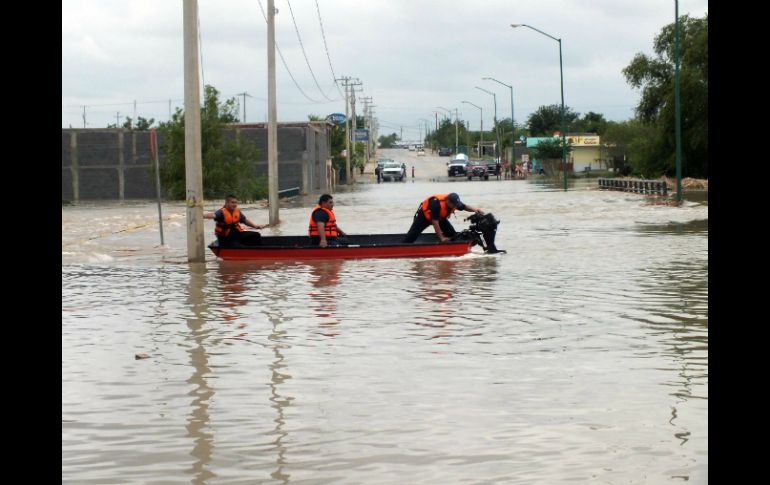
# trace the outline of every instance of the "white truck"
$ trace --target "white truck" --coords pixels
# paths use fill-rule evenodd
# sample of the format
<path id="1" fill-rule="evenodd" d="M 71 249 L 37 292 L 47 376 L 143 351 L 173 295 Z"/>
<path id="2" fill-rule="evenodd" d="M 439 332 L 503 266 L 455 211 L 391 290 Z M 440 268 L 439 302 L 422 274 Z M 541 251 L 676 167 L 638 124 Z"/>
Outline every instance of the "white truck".
<path id="1" fill-rule="evenodd" d="M 447 162 L 448 168 L 448 177 L 461 176 L 466 176 L 466 168 L 469 162 L 469 159 L 467 155 L 461 153 L 457 155 Z"/>

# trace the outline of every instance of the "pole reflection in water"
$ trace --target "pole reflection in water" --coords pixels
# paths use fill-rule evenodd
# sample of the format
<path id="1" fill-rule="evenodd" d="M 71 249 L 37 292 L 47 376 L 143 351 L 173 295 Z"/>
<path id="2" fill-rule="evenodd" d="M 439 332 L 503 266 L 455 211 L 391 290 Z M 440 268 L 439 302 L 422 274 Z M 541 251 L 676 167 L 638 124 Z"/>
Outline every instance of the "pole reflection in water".
<path id="1" fill-rule="evenodd" d="M 280 391 L 280 385 L 293 377 L 287 372 L 288 368 L 282 350 L 291 348 L 287 335 L 287 331 L 279 328 L 285 318 L 281 309 L 285 307 L 288 294 L 286 288 L 276 287 L 269 300 L 265 313 L 271 325 L 271 332 L 268 337 L 268 345 L 273 353 L 273 360 L 270 364 L 271 378 L 269 385 L 271 407 L 276 410 L 275 430 L 271 433 L 274 437 L 272 443 L 276 456 L 276 469 L 271 473 L 271 477 L 284 483 L 289 483 L 290 474 L 283 472 L 288 463 L 286 457 L 287 449 L 285 442 L 288 438 L 288 432 L 284 428 L 286 424 L 284 412 L 284 408 L 289 406 L 294 397 L 282 395 Z"/>
<path id="2" fill-rule="evenodd" d="M 187 421 L 187 436 L 195 441 L 191 454 L 196 460 L 186 472 L 193 475 L 192 484 L 204 484 L 215 475 L 207 468 L 211 461 L 213 445 L 213 435 L 205 430 L 209 427 L 209 401 L 215 393 L 209 386 L 205 376 L 209 374 L 208 356 L 204 343 L 208 332 L 204 328 L 207 319 L 208 309 L 204 291 L 206 284 L 206 271 L 205 264 L 199 263 L 190 263 L 190 278 L 187 291 L 187 303 L 194 316 L 187 318 L 187 325 L 197 346 L 189 351 L 191 365 L 194 370 L 187 382 L 197 387 L 188 394 L 193 397 L 191 413 Z"/>
<path id="3" fill-rule="evenodd" d="M 337 308 L 337 298 L 335 288 L 339 279 L 339 274 L 345 260 L 338 259 L 336 260 L 330 260 L 314 261 L 309 263 L 312 278 L 311 283 L 313 288 L 309 291 L 308 296 L 313 303 L 312 310 L 315 315 L 323 320 L 319 325 L 321 328 L 320 334 L 329 337 L 334 337 L 338 335 L 337 327 L 340 323 L 336 316 Z"/>

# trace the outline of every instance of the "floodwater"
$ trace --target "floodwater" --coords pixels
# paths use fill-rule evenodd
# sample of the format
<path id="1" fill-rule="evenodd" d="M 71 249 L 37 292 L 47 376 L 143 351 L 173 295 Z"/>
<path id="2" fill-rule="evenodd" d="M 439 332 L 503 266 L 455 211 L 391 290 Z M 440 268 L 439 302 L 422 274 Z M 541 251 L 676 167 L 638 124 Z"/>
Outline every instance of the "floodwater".
<path id="1" fill-rule="evenodd" d="M 574 182 L 569 191 L 538 181 L 446 181 L 443 157 L 415 157 L 401 149 L 385 155 L 415 166 L 417 177 L 406 182 L 363 183 L 335 192 L 337 222 L 348 233 L 406 232 L 417 204 L 430 194 L 457 191 L 464 201 L 493 213 L 501 220 L 496 243 L 507 255 L 483 255 L 478 248 L 460 258 L 340 260 L 273 263 L 222 263 L 209 253 L 205 264 L 187 265 L 184 205 L 164 204 L 165 247 L 160 247 L 154 203 L 86 204 L 62 208 L 62 479 L 64 483 L 316 484 L 573 483 L 708 483 L 708 204 L 690 200 L 681 208 L 656 205 L 641 195 L 595 190 L 595 180 Z M 264 234 L 304 234 L 316 193 L 281 205 L 281 227 L 263 230 Z M 240 207 L 256 223 L 267 223 L 267 210 L 257 203 Z M 458 230 L 467 227 L 461 211 L 453 223 Z M 206 221 L 207 239 L 213 239 L 213 221 Z M 222 204 L 213 200 L 205 209 L 214 210 Z"/>

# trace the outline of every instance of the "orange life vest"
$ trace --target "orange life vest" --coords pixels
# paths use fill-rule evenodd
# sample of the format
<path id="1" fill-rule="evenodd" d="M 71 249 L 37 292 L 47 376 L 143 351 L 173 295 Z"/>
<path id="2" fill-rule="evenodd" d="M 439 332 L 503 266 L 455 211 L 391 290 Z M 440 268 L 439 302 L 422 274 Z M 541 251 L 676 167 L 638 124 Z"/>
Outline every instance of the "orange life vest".
<path id="1" fill-rule="evenodd" d="M 231 229 L 234 228 L 241 233 L 245 230 L 240 225 L 240 214 L 239 209 L 236 208 L 232 213 L 224 207 L 221 208 L 224 218 L 224 222 L 216 221 L 215 234 L 226 238 L 230 233 Z"/>
<path id="2" fill-rule="evenodd" d="M 429 197 L 421 204 L 421 208 L 423 212 L 425 219 L 430 222 L 432 218 L 431 217 L 431 212 L 429 208 L 431 198 L 435 198 L 439 200 L 440 206 L 440 212 L 439 219 L 441 220 L 445 219 L 455 211 L 455 209 L 449 209 L 446 204 L 448 194 L 437 194 Z"/>
<path id="3" fill-rule="evenodd" d="M 329 219 L 324 226 L 324 234 L 328 237 L 338 237 L 338 232 L 335 217 L 333 211 L 320 206 L 321 205 L 316 205 L 311 212 L 309 223 L 309 229 L 308 234 L 311 236 L 319 236 L 318 227 L 315 220 L 313 218 L 313 213 L 319 209 L 325 211 L 329 217 Z"/>

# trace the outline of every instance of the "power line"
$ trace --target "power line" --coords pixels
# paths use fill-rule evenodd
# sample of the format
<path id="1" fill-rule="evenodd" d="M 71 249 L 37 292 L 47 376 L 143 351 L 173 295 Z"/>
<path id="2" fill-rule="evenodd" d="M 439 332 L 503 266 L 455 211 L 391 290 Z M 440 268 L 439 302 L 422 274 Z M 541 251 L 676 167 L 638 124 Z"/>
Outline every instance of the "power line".
<path id="1" fill-rule="evenodd" d="M 340 96 L 343 96 L 342 92 L 340 89 L 336 74 L 334 72 L 331 61 L 327 43 L 319 6 L 317 0 L 315 0 L 316 7 L 323 40 L 326 53 L 329 64 L 330 69 L 336 86 Z"/>
<path id="2" fill-rule="evenodd" d="M 333 99 L 329 98 L 322 89 L 319 84 L 313 71 L 304 47 L 296 21 L 293 12 L 291 5 L 290 0 L 286 0 L 289 8 L 290 13 L 295 29 L 300 46 L 307 65 L 314 82 L 318 89 L 325 98 L 330 101 L 333 101 Z"/>
<path id="3" fill-rule="evenodd" d="M 314 103 L 322 103 L 322 101 L 316 100 L 307 95 L 301 88 L 292 74 L 288 67 L 276 40 L 275 46 L 278 53 L 286 70 L 293 82 L 295 86 L 305 98 Z M 258 1 L 259 6 L 266 23 L 267 23 L 267 17 L 261 2 L 261 0 Z"/>

